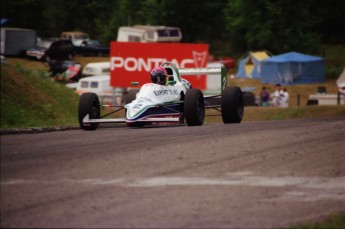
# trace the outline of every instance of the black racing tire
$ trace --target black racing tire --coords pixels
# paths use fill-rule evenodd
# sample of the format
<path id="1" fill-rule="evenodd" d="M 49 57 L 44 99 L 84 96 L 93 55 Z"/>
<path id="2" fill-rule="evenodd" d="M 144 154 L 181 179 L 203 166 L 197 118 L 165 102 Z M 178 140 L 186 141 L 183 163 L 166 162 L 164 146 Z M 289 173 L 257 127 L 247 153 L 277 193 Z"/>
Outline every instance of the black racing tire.
<path id="1" fill-rule="evenodd" d="M 227 124 L 230 123 L 240 123 L 242 120 L 244 112 L 244 108 L 243 95 L 241 90 L 240 87 L 235 86 L 231 86 L 225 88 L 222 94 L 221 100 L 221 104 L 222 114 L 223 123 Z"/>
<path id="2" fill-rule="evenodd" d="M 130 103 L 137 98 L 136 97 L 136 96 L 139 91 L 139 89 L 131 89 L 131 91 L 130 89 L 124 97 L 124 104 L 126 104 Z"/>
<path id="3" fill-rule="evenodd" d="M 204 99 L 203 94 L 200 89 L 188 89 L 186 93 L 184 101 L 184 112 L 186 123 L 190 126 L 199 126 L 203 124 L 205 115 L 205 103 Z"/>
<path id="4" fill-rule="evenodd" d="M 98 125 L 98 123 L 93 123 L 85 124 L 83 123 L 83 119 L 88 113 L 90 119 L 99 119 L 100 117 L 100 103 L 97 94 L 89 92 L 82 94 L 79 99 L 78 110 L 78 116 L 80 127 L 85 130 L 89 131 L 97 129 Z"/>

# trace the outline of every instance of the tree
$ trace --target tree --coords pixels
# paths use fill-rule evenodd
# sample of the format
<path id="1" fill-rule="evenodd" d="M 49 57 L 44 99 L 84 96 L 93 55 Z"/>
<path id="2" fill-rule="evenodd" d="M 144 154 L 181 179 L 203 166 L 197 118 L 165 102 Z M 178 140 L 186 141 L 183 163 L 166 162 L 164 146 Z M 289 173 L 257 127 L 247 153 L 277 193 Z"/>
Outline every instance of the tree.
<path id="1" fill-rule="evenodd" d="M 117 31 L 120 26 L 142 24 L 176 26 L 181 28 L 183 35 L 182 43 L 209 43 L 211 52 L 222 55 L 228 55 L 233 54 L 232 50 L 239 54 L 252 49 L 266 49 L 274 53 L 279 53 L 292 50 L 313 53 L 317 53 L 321 43 L 345 44 L 345 18 L 343 14 L 345 10 L 345 0 L 324 1 L 320 0 L 305 0 L 301 1 L 283 0 L 212 0 L 190 0 L 186 1 L 180 0 L 71 0 L 67 1 L 55 0 L 1 0 L 1 18 L 8 18 L 9 22 L 4 26 L 35 29 L 40 37 L 58 37 L 63 31 L 78 30 L 89 33 L 90 37 L 106 43 L 117 39 Z"/>
<path id="2" fill-rule="evenodd" d="M 311 12 L 312 0 L 298 1 L 282 0 L 278 1 L 274 0 L 258 0 L 254 1 L 246 0 L 232 0 L 228 2 L 224 12 L 226 19 L 228 32 L 233 41 L 234 47 L 240 51 L 245 51 L 249 49 L 265 49 L 275 53 L 279 53 L 287 51 L 296 50 L 308 52 L 316 52 L 320 41 L 319 35 L 311 30 L 315 24 L 315 15 Z"/>
<path id="3" fill-rule="evenodd" d="M 9 21 L 4 25 L 7 27 L 18 27 L 32 29 L 44 29 L 44 23 L 42 23 L 42 14 L 40 13 L 44 11 L 44 5 L 42 4 L 42 0 L 24 0 L 20 1 L 16 0 L 1 0 L 1 18 L 5 18 Z M 33 13 L 33 9 L 35 9 L 34 11 Z"/>

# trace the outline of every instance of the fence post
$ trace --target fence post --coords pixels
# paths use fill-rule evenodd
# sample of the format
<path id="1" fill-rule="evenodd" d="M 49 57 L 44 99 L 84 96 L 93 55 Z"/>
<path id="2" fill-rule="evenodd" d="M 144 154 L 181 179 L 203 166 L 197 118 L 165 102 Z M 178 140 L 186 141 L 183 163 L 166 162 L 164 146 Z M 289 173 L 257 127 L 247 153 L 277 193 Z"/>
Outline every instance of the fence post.
<path id="1" fill-rule="evenodd" d="M 300 94 L 298 92 L 297 97 L 297 106 L 300 106 Z"/>

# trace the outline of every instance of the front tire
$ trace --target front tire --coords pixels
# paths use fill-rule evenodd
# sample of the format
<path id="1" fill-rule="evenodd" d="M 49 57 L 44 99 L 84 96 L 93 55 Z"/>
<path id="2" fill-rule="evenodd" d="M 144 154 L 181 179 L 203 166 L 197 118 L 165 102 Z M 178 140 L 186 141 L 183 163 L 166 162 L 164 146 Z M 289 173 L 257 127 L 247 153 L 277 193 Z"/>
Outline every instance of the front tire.
<path id="1" fill-rule="evenodd" d="M 82 94 L 79 99 L 78 111 L 78 115 L 79 123 L 81 128 L 88 131 L 97 129 L 98 125 L 98 123 L 89 123 L 85 124 L 84 125 L 83 120 L 86 115 L 89 115 L 90 120 L 91 119 L 99 119 L 100 117 L 100 103 L 97 94 L 88 92 Z"/>
<path id="2" fill-rule="evenodd" d="M 230 123 L 239 123 L 242 121 L 244 110 L 243 94 L 240 88 L 236 86 L 231 86 L 225 88 L 222 94 L 221 100 L 222 116 L 223 121 L 225 124 Z"/>
<path id="3" fill-rule="evenodd" d="M 202 93 L 201 90 L 197 89 L 189 89 L 186 93 L 184 101 L 184 108 L 186 123 L 190 126 L 199 126 L 203 124 L 205 115 L 205 107 L 204 98 Z"/>

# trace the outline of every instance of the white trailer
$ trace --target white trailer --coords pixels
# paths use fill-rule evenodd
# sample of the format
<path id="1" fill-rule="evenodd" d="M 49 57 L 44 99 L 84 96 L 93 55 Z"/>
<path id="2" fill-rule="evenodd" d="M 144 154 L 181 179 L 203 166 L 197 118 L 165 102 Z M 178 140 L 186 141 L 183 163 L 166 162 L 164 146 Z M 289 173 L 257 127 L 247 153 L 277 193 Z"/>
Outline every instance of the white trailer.
<path id="1" fill-rule="evenodd" d="M 176 27 L 159 26 L 141 25 L 136 25 L 131 27 L 127 26 L 120 27 L 118 31 L 117 40 L 119 42 L 180 42 L 182 38 L 182 34 L 180 28 Z"/>

